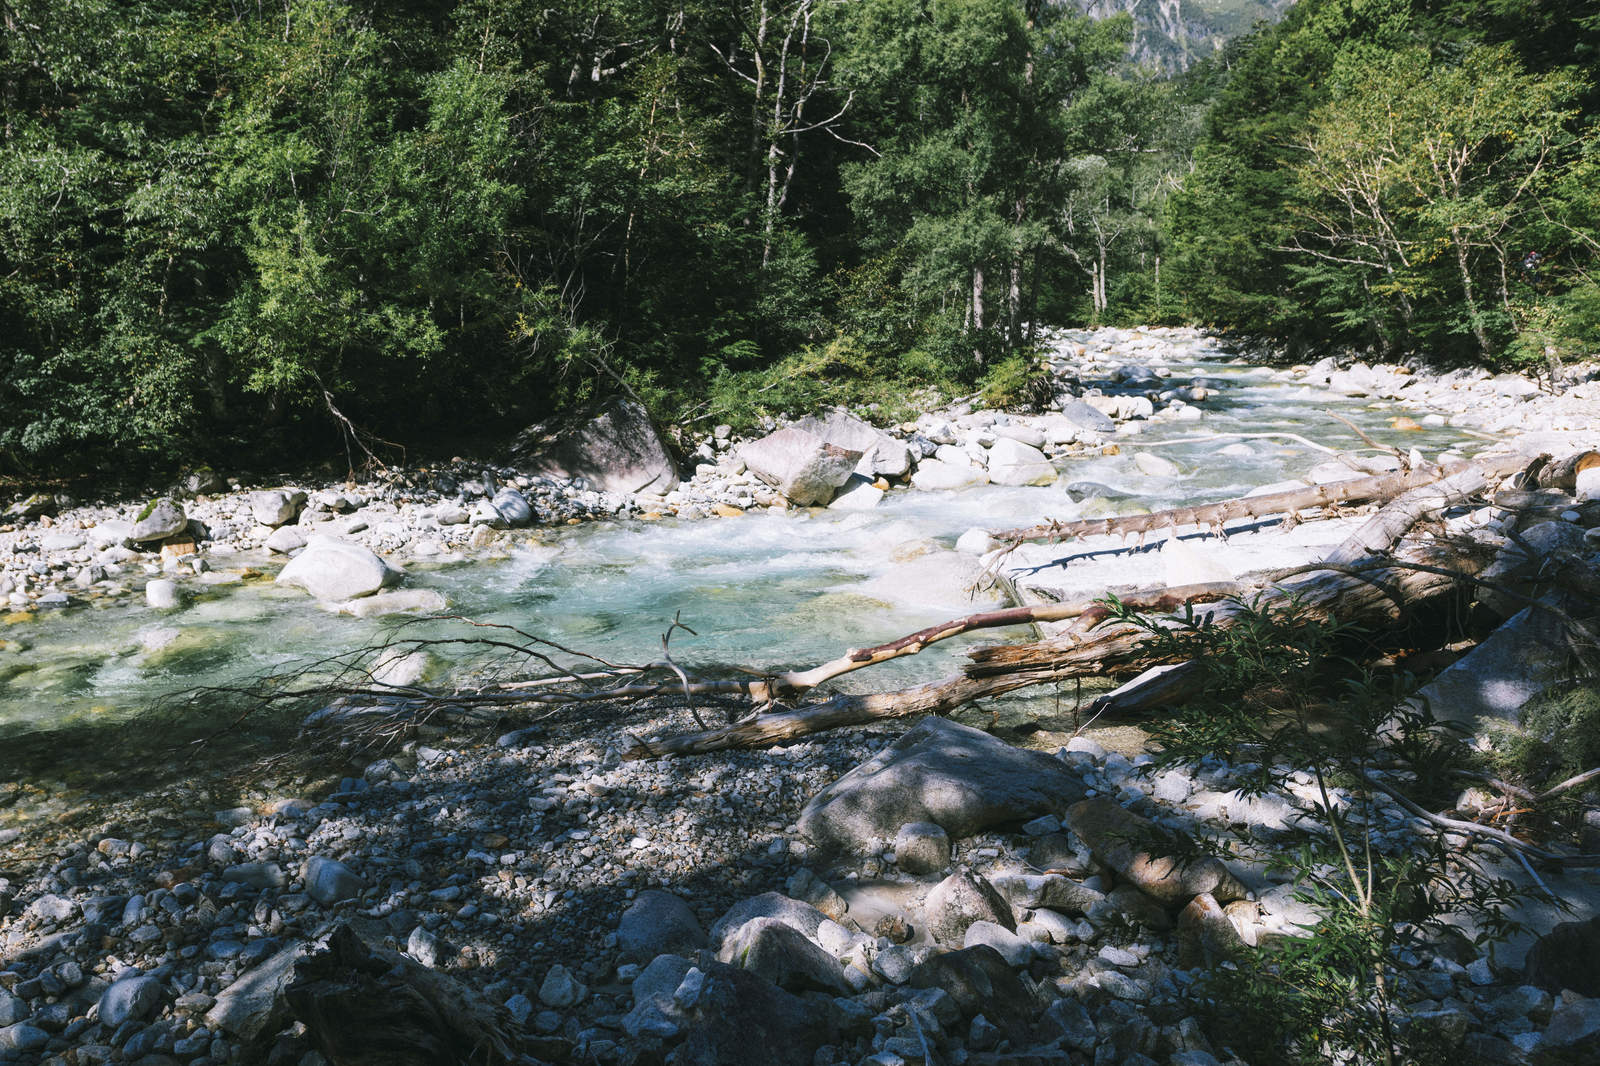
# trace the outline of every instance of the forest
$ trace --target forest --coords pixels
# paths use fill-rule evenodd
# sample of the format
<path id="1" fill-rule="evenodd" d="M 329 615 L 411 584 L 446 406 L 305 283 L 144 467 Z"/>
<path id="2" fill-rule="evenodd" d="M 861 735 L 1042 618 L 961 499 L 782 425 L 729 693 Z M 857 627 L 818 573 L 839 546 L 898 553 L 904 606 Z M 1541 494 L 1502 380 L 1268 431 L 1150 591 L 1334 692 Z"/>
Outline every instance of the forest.
<path id="1" fill-rule="evenodd" d="M 403 447 L 494 435 L 622 388 L 671 425 L 739 423 L 832 401 L 894 410 L 919 388 L 1025 398 L 1037 324 L 1198 323 L 1292 359 L 1333 352 L 1534 369 L 1593 352 L 1600 341 L 1600 141 L 1595 128 L 1600 13 L 1586 0 L 1305 0 L 1177 75 L 1133 64 L 1127 15 L 1097 21 L 1046 0 L 588 0 L 552 5 L 516 0 L 283 0 L 0 0 L 0 474 L 28 477 L 225 462 L 299 462 L 325 454 L 345 426 Z"/>

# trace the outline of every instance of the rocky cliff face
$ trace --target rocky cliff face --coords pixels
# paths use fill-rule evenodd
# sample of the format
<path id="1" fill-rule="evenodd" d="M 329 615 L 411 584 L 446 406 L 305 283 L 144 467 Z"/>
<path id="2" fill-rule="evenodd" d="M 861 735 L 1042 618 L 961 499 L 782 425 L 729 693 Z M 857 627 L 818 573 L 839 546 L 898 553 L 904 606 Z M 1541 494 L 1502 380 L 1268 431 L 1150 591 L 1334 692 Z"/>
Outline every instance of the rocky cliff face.
<path id="1" fill-rule="evenodd" d="M 1057 0 L 1062 3 L 1070 3 L 1093 18 L 1104 18 L 1127 11 L 1134 19 L 1134 37 L 1129 57 L 1136 63 L 1155 66 L 1170 72 L 1181 71 L 1218 50 L 1230 39 L 1248 32 L 1257 21 L 1276 21 L 1294 0 Z"/>

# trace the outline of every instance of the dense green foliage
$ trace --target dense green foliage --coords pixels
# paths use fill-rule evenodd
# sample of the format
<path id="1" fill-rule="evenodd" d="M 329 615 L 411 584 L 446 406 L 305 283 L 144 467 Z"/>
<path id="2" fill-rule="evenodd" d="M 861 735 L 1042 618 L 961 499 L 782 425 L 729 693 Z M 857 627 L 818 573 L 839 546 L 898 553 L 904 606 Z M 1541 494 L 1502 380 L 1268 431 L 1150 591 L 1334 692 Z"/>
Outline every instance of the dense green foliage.
<path id="1" fill-rule="evenodd" d="M 342 417 L 386 439 L 488 431 L 625 383 L 669 417 L 712 417 L 718 404 L 831 351 L 886 378 L 970 388 L 984 362 L 1019 346 L 1039 304 L 1062 299 L 1041 275 L 1060 266 L 1060 214 L 1078 186 L 1065 158 L 1133 149 L 1115 121 L 1088 128 L 1073 113 L 1111 99 L 1127 20 L 1097 23 L 1034 0 L 745 0 L 741 3 L 477 0 L 395 3 L 294 0 L 266 8 L 207 0 L 6 0 L 0 69 L 0 465 L 14 472 L 184 458 L 306 455 L 336 435 Z M 825 379 L 810 400 L 836 398 Z"/>
<path id="2" fill-rule="evenodd" d="M 1595 274 L 1600 243 L 1600 199 L 1594 191 L 1600 144 L 1593 122 L 1597 90 L 1589 73 L 1600 54 L 1600 12 L 1577 0 L 1302 0 L 1281 23 L 1235 44 L 1190 177 L 1170 207 L 1173 275 L 1190 313 L 1201 319 L 1305 348 L 1340 346 L 1475 362 L 1530 362 L 1591 351 L 1600 340 L 1600 281 Z"/>
<path id="3" fill-rule="evenodd" d="M 1476 360 L 1539 360 L 1591 350 L 1600 334 L 1600 214 L 1593 61 L 1600 20 L 1583 0 L 1308 0 L 1186 75 L 1166 78 L 1128 64 L 1131 19 L 1092 20 L 1049 0 L 584 0 L 554 6 L 521 0 L 287 0 L 270 8 L 201 0 L 3 0 L 0 12 L 0 474 L 181 462 L 279 461 L 316 455 L 353 427 L 402 443 L 489 433 L 625 385 L 671 420 L 743 421 L 813 403 L 900 403 L 915 385 L 1022 397 L 1036 324 L 1199 320 L 1303 347 L 1353 346 Z"/>

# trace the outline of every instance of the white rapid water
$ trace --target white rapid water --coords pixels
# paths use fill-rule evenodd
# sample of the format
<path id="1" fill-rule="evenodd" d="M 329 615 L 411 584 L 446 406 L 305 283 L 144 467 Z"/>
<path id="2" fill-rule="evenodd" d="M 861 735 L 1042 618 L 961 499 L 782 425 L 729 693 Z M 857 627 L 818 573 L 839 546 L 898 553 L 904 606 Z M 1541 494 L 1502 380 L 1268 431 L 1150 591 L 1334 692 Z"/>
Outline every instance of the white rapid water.
<path id="1" fill-rule="evenodd" d="M 1136 436 L 1119 437 L 1122 453 L 1067 461 L 1053 487 L 984 487 L 952 493 L 893 491 L 871 512 L 797 511 L 698 521 L 614 522 L 528 532 L 505 557 L 412 572 L 407 583 L 441 590 L 455 613 L 481 621 L 500 623 L 620 662 L 647 662 L 659 657 L 661 636 L 676 615 L 697 634 L 676 633 L 672 653 L 683 665 L 773 668 L 806 665 L 976 609 L 953 580 L 930 593 L 913 557 L 933 547 L 948 549 L 969 527 L 1002 528 L 1053 519 L 1218 500 L 1303 473 L 1328 456 L 1285 438 L 1161 443 L 1231 433 L 1297 433 L 1337 449 L 1360 446 L 1355 433 L 1327 416 L 1332 408 L 1380 433 L 1401 409 L 1311 390 L 1201 345 L 1166 363 L 1174 385 L 1202 376 L 1216 391 L 1199 422 L 1151 422 Z M 363 620 L 330 614 L 300 593 L 251 579 L 239 585 L 218 586 L 178 611 L 156 612 L 131 599 L 38 615 L 0 628 L 0 780 L 7 737 L 127 720 L 174 690 L 213 685 L 379 642 L 402 631 L 400 618 Z M 852 677 L 852 685 L 880 687 L 942 675 L 969 644 L 953 641 L 926 654 Z M 1404 435 L 1430 457 L 1465 438 L 1442 428 Z M 1178 465 L 1178 476 L 1141 473 L 1133 456 L 1145 448 Z M 1159 577 L 1145 560 L 1130 557 L 1129 582 Z M 982 639 L 1021 639 L 1020 631 L 991 633 Z M 444 623 L 424 623 L 414 632 L 441 632 Z M 1075 503 L 1086 491 L 1102 497 Z"/>

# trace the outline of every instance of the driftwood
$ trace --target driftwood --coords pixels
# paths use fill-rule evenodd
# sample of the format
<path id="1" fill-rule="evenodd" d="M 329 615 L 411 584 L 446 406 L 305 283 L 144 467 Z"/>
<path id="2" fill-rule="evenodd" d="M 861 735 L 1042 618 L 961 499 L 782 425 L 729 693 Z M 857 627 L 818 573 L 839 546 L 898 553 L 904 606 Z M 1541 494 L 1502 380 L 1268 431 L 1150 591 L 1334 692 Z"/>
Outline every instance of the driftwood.
<path id="1" fill-rule="evenodd" d="M 764 701 L 778 697 L 802 694 L 826 681 L 869 666 L 918 653 L 935 643 L 976 630 L 1077 619 L 1092 622 L 1104 617 L 1107 607 L 1099 600 L 1068 603 L 1022 606 L 978 613 L 929 626 L 917 632 L 871 648 L 849 650 L 838 659 L 804 671 L 790 671 L 776 676 L 769 682 L 750 683 L 748 691 L 753 698 Z M 1187 603 L 1207 602 L 1241 594 L 1245 589 L 1235 582 L 1214 582 L 1131 592 L 1124 602 L 1134 610 L 1171 611 Z"/>
<path id="2" fill-rule="evenodd" d="M 1263 518 L 1279 514 L 1294 515 L 1309 508 L 1386 499 L 1457 474 L 1485 467 L 1485 462 L 1474 461 L 1443 466 L 1429 465 L 1410 470 L 1204 504 L 1165 510 L 1147 514 L 1072 521 L 1054 521 L 991 533 L 996 540 L 1010 547 L 1032 542 L 1055 542 L 1096 535 L 1133 535 L 1191 527 L 1220 531 L 1231 521 Z M 1504 462 L 1510 462 L 1512 470 L 1520 467 L 1526 460 L 1491 460 L 1486 463 L 1497 468 Z"/>
<path id="3" fill-rule="evenodd" d="M 1534 487 L 1557 489 L 1569 495 L 1576 494 L 1578 476 L 1582 473 L 1600 466 L 1600 452 L 1585 451 L 1560 460 L 1542 464 L 1534 471 L 1531 480 Z"/>
<path id="4" fill-rule="evenodd" d="M 453 979 L 392 952 L 371 947 L 346 924 L 332 930 L 323 949 L 297 963 L 295 981 L 285 990 L 288 1005 L 322 1055 L 334 1066 L 497 1066 L 530 1061 L 524 1053 L 535 1052 L 542 1058 L 571 1059 L 564 1042 L 534 1041 L 521 1032 L 506 1012 Z"/>
<path id="5" fill-rule="evenodd" d="M 1147 630 L 1115 619 L 1113 607 L 1102 599 L 992 610 L 952 619 L 873 647 L 850 649 L 834 660 L 809 668 L 716 679 L 697 679 L 670 660 L 646 664 L 623 664 L 576 652 L 508 626 L 466 622 L 495 636 L 402 640 L 341 654 L 248 687 L 198 690 L 190 698 L 245 697 L 257 708 L 320 701 L 327 709 L 306 722 L 325 721 L 350 742 L 390 743 L 414 723 L 436 716 L 488 720 L 502 707 L 605 705 L 670 695 L 732 697 L 759 712 L 734 723 L 678 737 L 636 741 L 625 754 L 631 758 L 777 743 L 816 731 L 879 719 L 943 711 L 1027 686 L 1095 676 L 1124 679 L 1167 665 L 1146 648 Z M 1379 477 L 1120 520 L 1126 533 L 1184 523 L 1203 523 L 1278 510 L 1392 494 L 1396 497 L 1317 570 L 1280 575 L 1265 587 L 1230 582 L 1147 589 L 1122 597 L 1124 607 L 1159 616 L 1198 603 L 1257 595 L 1257 609 L 1295 601 L 1310 613 L 1337 614 L 1353 623 L 1379 627 L 1479 574 L 1483 554 L 1438 543 L 1407 546 L 1391 560 L 1379 557 L 1421 518 L 1482 489 L 1522 463 L 1507 457 Z M 1070 621 L 1065 632 L 1034 643 L 976 648 L 960 671 L 944 679 L 889 693 L 840 696 L 793 710 L 780 705 L 848 673 L 907 656 L 963 634 L 1014 625 Z M 375 683 L 369 665 L 378 658 L 444 644 L 473 646 L 517 668 L 540 661 L 559 677 L 486 682 L 445 692 Z M 1097 700 L 1093 709 L 1134 709 L 1179 701 L 1194 671 L 1172 670 L 1138 680 Z M 1105 522 L 1052 524 L 1014 532 L 1013 541 L 1107 531 Z M 1237 601 L 1208 608 L 1212 625 L 1231 626 L 1246 609 Z M 576 667 L 563 666 L 552 657 L 557 651 L 580 661 Z M 1585 469 L 1572 461 L 1549 469 Z M 319 670 L 333 677 L 316 683 Z"/>
<path id="6" fill-rule="evenodd" d="M 898 692 L 839 696 L 818 705 L 761 715 L 726 727 L 654 740 L 638 740 L 623 753 L 625 758 L 659 757 L 783 743 L 810 733 L 891 718 L 950 711 L 966 703 L 1031 686 L 1088 677 L 1134 675 L 1171 663 L 1153 655 L 1147 645 L 1148 631 L 1129 623 L 1112 623 L 1086 637 L 1066 636 L 1027 644 L 978 647 L 960 673 Z M 1385 628 L 1426 602 L 1455 591 L 1485 564 L 1483 558 L 1445 546 L 1428 544 L 1400 551 L 1394 566 L 1382 563 L 1346 568 L 1346 572 L 1325 571 L 1266 589 L 1256 609 L 1295 600 L 1312 615 L 1334 613 L 1353 624 Z M 1209 609 L 1209 623 L 1222 629 L 1237 624 L 1248 610 L 1244 604 L 1232 600 Z M 1173 679 L 1159 693 L 1163 702 L 1177 699 L 1184 690 Z M 1142 693 L 1116 709 L 1142 708 L 1151 705 Z M 1413 560 L 1431 567 L 1425 571 L 1405 565 Z"/>
<path id="7" fill-rule="evenodd" d="M 1100 705 L 1127 709 L 1180 700 L 1197 673 L 1157 657 L 1149 648 L 1147 630 L 1128 622 L 1113 622 L 1086 634 L 1080 631 L 1026 644 L 978 647 L 959 674 L 898 692 L 841 696 L 817 705 L 763 715 L 722 728 L 652 740 L 638 739 L 623 755 L 628 758 L 660 757 L 781 743 L 814 732 L 889 718 L 947 711 L 974 700 L 1036 685 L 1088 677 L 1144 674 L 1164 665 L 1181 667 L 1162 677 L 1140 677 L 1141 685 L 1125 686 Z M 1210 608 L 1207 623 L 1220 629 L 1236 625 L 1250 612 L 1293 604 L 1314 616 L 1336 615 L 1350 624 L 1375 628 L 1389 627 L 1421 605 L 1456 591 L 1489 563 L 1484 553 L 1440 542 L 1407 545 L 1387 555 L 1419 520 L 1474 494 L 1527 464 L 1523 458 L 1505 457 L 1452 467 L 1446 476 L 1411 485 L 1330 555 L 1327 566 L 1266 587 L 1249 605 L 1236 599 Z M 919 650 L 931 641 L 984 626 L 945 624 L 876 648 L 847 654 L 841 662 L 877 662 Z M 1186 602 L 1180 589 L 1155 589 L 1138 595 L 1138 602 L 1172 610 Z M 1010 612 L 991 612 L 976 619 L 1021 615 Z M 1109 606 L 1094 607 L 1106 618 Z"/>

